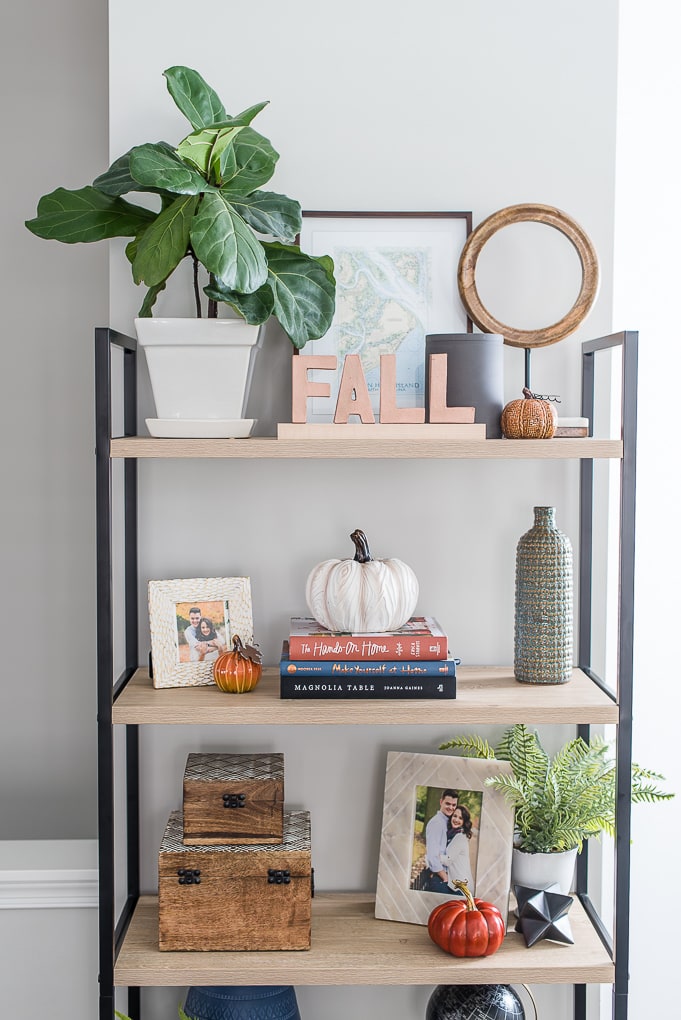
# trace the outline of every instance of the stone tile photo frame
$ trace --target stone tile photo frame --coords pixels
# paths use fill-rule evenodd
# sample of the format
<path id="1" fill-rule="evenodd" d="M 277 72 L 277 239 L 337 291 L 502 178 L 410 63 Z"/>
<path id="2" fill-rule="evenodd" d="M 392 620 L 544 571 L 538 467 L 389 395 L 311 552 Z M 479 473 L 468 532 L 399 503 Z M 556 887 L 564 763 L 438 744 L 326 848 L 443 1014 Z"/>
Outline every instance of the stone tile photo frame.
<path id="1" fill-rule="evenodd" d="M 392 751 L 388 753 L 375 911 L 376 918 L 426 925 L 433 907 L 458 895 L 455 887 L 439 886 L 446 891 L 433 891 L 425 886 L 438 883 L 427 863 L 435 853 L 450 881 L 456 877 L 456 862 L 462 840 L 469 851 L 464 853 L 469 871 L 466 877 L 474 897 L 494 903 L 506 917 L 509 901 L 514 823 L 514 811 L 501 792 L 487 787 L 484 781 L 490 776 L 512 773 L 511 764 L 502 761 L 466 758 L 450 755 Z M 436 844 L 447 830 L 447 820 L 441 809 L 452 810 L 452 801 L 465 810 L 457 815 L 457 821 L 466 818 L 463 837 L 456 833 L 458 851 L 454 851 L 454 838 L 450 835 L 446 846 Z M 433 822 L 426 845 L 428 822 Z"/>

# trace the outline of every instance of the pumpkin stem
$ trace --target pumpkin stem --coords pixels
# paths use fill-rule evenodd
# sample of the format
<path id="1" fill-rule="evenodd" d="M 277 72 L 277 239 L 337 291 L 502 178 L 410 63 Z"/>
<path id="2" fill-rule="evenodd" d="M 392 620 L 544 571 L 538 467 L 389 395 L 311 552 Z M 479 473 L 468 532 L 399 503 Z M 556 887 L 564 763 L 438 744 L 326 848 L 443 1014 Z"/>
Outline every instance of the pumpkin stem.
<path id="1" fill-rule="evenodd" d="M 455 880 L 453 883 L 455 887 L 459 888 L 464 894 L 466 898 L 467 910 L 476 910 L 475 902 L 466 882 L 463 880 Z"/>
<path id="2" fill-rule="evenodd" d="M 524 387 L 522 391 L 525 398 L 526 399 L 535 399 L 535 395 L 533 393 L 528 387 Z"/>
<path id="3" fill-rule="evenodd" d="M 366 536 L 361 530 L 357 529 L 349 536 L 355 545 L 356 550 L 354 560 L 361 563 L 365 563 L 372 560 Z"/>
<path id="4" fill-rule="evenodd" d="M 232 639 L 233 648 L 233 652 L 241 656 L 242 656 L 244 651 L 244 647 L 242 642 L 239 636 L 235 634 Z"/>

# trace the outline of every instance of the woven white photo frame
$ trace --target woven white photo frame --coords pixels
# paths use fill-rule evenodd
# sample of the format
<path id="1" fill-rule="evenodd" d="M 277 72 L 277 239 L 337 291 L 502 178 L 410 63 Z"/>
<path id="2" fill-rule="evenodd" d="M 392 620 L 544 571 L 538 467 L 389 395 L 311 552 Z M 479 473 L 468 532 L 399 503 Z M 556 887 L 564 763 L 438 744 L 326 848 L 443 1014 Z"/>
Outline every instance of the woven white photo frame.
<path id="1" fill-rule="evenodd" d="M 176 619 L 176 604 L 183 602 L 199 602 L 224 601 L 228 602 L 231 633 L 227 635 L 229 648 L 234 634 L 238 634 L 244 644 L 253 643 L 253 631 L 250 577 L 222 577 L 164 580 L 152 580 L 148 582 L 148 596 L 154 688 L 163 688 L 207 685 L 213 683 L 213 662 L 183 663 L 178 662 L 178 639 Z"/>

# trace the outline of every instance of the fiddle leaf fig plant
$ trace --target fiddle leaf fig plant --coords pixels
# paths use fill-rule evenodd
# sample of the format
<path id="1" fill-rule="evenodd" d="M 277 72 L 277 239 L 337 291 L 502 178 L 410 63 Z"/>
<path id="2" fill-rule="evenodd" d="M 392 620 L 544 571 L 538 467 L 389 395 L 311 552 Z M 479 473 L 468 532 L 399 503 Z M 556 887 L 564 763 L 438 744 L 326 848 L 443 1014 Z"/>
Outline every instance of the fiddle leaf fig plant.
<path id="1" fill-rule="evenodd" d="M 611 835 L 615 834 L 616 766 L 606 742 L 594 736 L 588 743 L 579 738 L 570 741 L 551 759 L 542 746 L 537 733 L 529 731 L 525 724 L 517 724 L 506 731 L 496 749 L 480 736 L 461 736 L 440 745 L 440 750 L 451 749 L 468 757 L 504 760 L 512 764 L 513 774 L 487 778 L 486 785 L 501 791 L 515 808 L 515 826 L 522 851 L 544 853 L 565 851 L 577 847 L 581 853 L 583 841 L 604 831 Z M 662 791 L 657 784 L 664 776 L 632 764 L 631 802 L 654 802 L 673 798 L 675 794 Z"/>
<path id="2" fill-rule="evenodd" d="M 272 177 L 279 156 L 268 140 L 250 125 L 268 103 L 259 103 L 234 116 L 229 116 L 217 94 L 194 69 L 177 65 L 164 71 L 169 93 L 192 129 L 176 146 L 163 141 L 135 146 L 112 163 L 91 185 L 75 190 L 59 188 L 39 199 L 36 217 L 25 223 L 36 236 L 68 243 L 92 242 L 115 237 L 131 237 L 126 250 L 135 283 L 148 287 L 138 315 L 151 316 L 155 301 L 185 257 L 192 261 L 196 314 L 202 316 L 199 266 L 209 275 L 202 289 L 208 297 L 208 317 L 216 317 L 219 301 L 227 304 L 250 324 L 260 324 L 273 314 L 297 348 L 302 348 L 308 340 L 322 337 L 331 325 L 335 307 L 334 263 L 328 256 L 312 257 L 294 243 L 302 225 L 300 203 L 276 192 L 260 190 Z M 134 192 L 157 196 L 157 210 L 129 202 L 124 196 Z"/>

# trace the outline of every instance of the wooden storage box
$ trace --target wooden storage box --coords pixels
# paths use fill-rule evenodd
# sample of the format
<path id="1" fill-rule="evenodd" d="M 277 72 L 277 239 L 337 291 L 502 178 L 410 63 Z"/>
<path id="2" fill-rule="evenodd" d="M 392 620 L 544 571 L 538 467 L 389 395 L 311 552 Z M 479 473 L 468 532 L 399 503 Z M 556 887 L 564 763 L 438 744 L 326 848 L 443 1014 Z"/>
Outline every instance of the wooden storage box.
<path id="1" fill-rule="evenodd" d="M 188 844 L 210 845 L 218 843 L 254 844 L 282 842 L 284 790 L 284 758 L 282 754 L 191 753 L 188 757 L 184 777 L 183 790 L 184 842 Z"/>
<path id="2" fill-rule="evenodd" d="M 312 879 L 309 812 L 285 812 L 282 844 L 189 846 L 183 842 L 182 815 L 179 811 L 171 814 L 159 852 L 159 950 L 233 951 L 244 950 L 301 950 L 310 948 Z"/>

